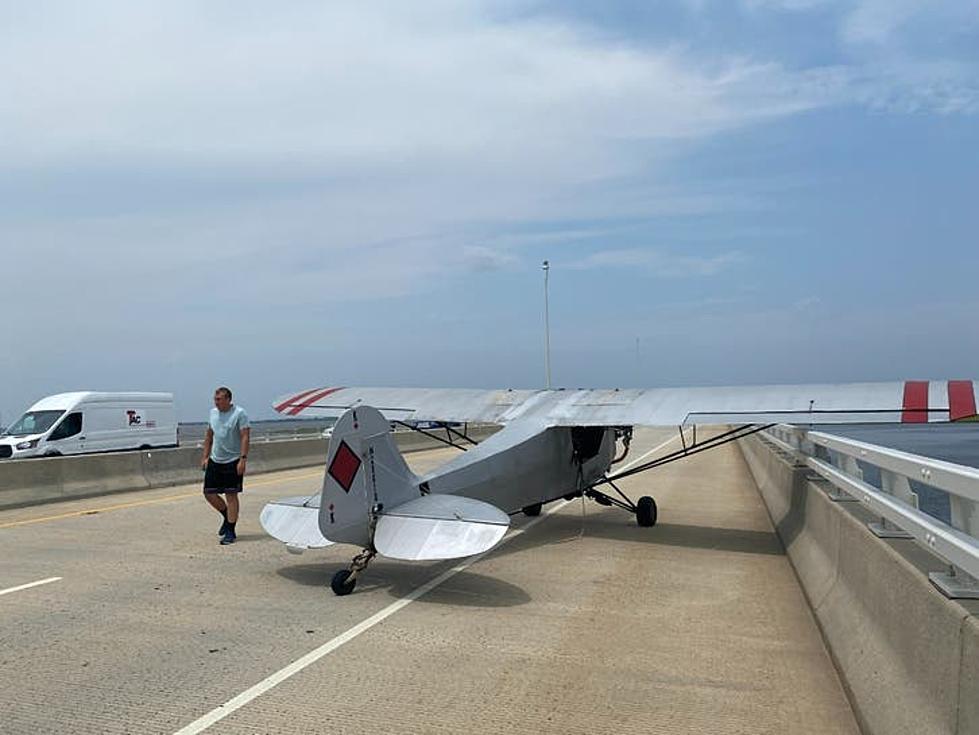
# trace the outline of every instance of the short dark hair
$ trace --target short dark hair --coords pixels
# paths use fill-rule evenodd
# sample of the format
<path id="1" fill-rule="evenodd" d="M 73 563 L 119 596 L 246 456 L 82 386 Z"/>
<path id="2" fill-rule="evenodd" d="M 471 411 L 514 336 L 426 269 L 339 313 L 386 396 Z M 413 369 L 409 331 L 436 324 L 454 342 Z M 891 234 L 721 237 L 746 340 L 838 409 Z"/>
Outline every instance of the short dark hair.
<path id="1" fill-rule="evenodd" d="M 232 391 L 228 387 L 222 386 L 216 389 L 215 393 L 224 393 L 228 400 L 232 400 Z"/>

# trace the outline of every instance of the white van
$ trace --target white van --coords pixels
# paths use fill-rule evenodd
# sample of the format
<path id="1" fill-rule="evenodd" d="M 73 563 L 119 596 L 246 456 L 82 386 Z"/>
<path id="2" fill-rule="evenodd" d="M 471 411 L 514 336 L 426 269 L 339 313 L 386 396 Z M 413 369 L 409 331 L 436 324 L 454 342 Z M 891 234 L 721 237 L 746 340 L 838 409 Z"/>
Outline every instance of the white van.
<path id="1" fill-rule="evenodd" d="M 36 403 L 0 436 L 0 459 L 45 456 L 52 456 L 177 446 L 177 425 L 173 397 L 170 393 L 121 393 L 73 392 L 50 396 Z"/>

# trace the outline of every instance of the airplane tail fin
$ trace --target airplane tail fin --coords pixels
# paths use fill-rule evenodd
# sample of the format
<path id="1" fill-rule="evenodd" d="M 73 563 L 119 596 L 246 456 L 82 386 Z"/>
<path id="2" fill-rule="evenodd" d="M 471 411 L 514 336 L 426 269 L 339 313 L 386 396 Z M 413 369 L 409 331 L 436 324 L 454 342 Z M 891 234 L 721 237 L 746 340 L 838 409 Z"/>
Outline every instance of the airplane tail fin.
<path id="1" fill-rule="evenodd" d="M 390 558 L 409 560 L 431 560 L 463 557 L 486 551 L 500 541 L 510 526 L 507 514 L 487 502 L 454 495 L 422 495 L 420 480 L 408 467 L 393 438 L 388 421 L 374 408 L 362 405 L 346 412 L 334 427 L 327 459 L 327 469 L 320 501 L 319 524 L 323 537 L 329 541 L 367 546 L 372 543 L 377 552 Z M 371 517 L 376 520 L 372 538 Z"/>
<path id="2" fill-rule="evenodd" d="M 373 512 L 381 513 L 386 509 L 392 509 L 420 496 L 417 477 L 411 472 L 393 440 L 389 423 L 380 412 L 370 406 L 361 406 L 347 410 L 337 422 L 333 430 L 328 453 L 319 513 L 319 526 L 324 537 L 332 542 L 368 545 L 371 539 L 370 519 Z"/>

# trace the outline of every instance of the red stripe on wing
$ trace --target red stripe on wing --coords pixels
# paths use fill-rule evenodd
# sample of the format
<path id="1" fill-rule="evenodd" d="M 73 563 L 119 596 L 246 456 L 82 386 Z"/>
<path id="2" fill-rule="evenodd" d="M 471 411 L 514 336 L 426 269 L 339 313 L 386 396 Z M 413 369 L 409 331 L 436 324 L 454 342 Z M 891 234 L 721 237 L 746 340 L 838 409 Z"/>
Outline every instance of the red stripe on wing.
<path id="1" fill-rule="evenodd" d="M 282 412 L 308 396 L 321 390 L 319 387 L 314 389 L 305 391 L 289 397 L 286 401 L 274 406 L 274 410 L 277 412 Z"/>
<path id="2" fill-rule="evenodd" d="M 902 423 L 926 423 L 928 419 L 928 381 L 906 381 L 904 387 Z"/>
<path id="3" fill-rule="evenodd" d="M 975 416 L 977 412 L 976 407 L 976 399 L 973 381 L 948 381 L 948 393 L 950 416 L 950 421 L 956 421 Z"/>
<path id="4" fill-rule="evenodd" d="M 342 389 L 342 387 L 337 387 L 320 390 L 306 397 L 302 402 L 297 404 L 286 413 L 291 416 L 296 416 L 304 410 L 308 408 L 319 400 Z"/>

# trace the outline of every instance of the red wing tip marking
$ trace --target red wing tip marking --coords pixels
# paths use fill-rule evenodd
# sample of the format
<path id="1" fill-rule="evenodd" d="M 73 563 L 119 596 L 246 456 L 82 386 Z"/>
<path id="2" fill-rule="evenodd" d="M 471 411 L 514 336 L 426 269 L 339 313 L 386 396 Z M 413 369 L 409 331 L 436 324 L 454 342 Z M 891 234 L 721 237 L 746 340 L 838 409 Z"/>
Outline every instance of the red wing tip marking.
<path id="1" fill-rule="evenodd" d="M 902 423 L 926 423 L 928 419 L 928 401 L 929 385 L 928 381 L 906 381 L 904 385 Z"/>
<path id="2" fill-rule="evenodd" d="M 362 463 L 360 458 L 350 448 L 345 441 L 341 442 L 328 469 L 328 473 L 341 487 L 345 492 L 349 492 L 357 473 Z"/>
<path id="3" fill-rule="evenodd" d="M 965 380 L 948 381 L 949 421 L 958 421 L 974 419 L 977 412 L 975 391 L 973 381 Z"/>
<path id="4" fill-rule="evenodd" d="M 322 388 L 304 392 L 296 395 L 275 407 L 275 410 L 280 413 L 284 413 L 290 416 L 295 416 L 311 406 L 319 400 L 342 389 L 341 387 L 336 387 L 332 388 Z"/>
<path id="5" fill-rule="evenodd" d="M 304 398 L 321 389 L 311 389 L 291 396 L 286 400 L 274 406 L 274 410 L 277 412 L 283 412 L 295 405 Z"/>

